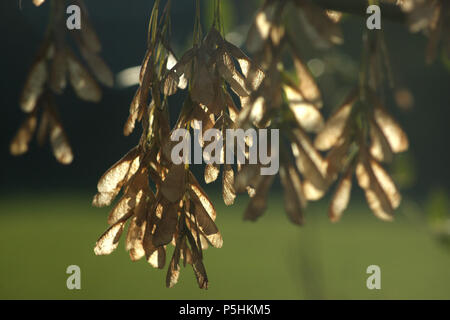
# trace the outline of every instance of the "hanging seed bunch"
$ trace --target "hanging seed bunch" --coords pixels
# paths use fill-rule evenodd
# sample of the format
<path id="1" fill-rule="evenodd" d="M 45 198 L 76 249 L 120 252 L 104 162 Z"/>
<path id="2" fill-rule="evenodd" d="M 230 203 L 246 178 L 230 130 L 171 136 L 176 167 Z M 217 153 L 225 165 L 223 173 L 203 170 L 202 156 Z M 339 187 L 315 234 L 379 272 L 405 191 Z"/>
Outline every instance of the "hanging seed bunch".
<path id="1" fill-rule="evenodd" d="M 324 9 L 310 0 L 266 0 L 257 11 L 246 41 L 251 60 L 242 50 L 225 39 L 220 10 L 220 0 L 214 0 L 214 21 L 204 34 L 200 21 L 200 0 L 195 0 L 196 6 L 192 46 L 178 60 L 170 45 L 171 28 L 170 11 L 172 0 L 167 0 L 164 7 L 156 0 L 149 21 L 147 47 L 139 74 L 139 86 L 132 100 L 123 132 L 127 137 L 139 126 L 142 131 L 138 144 L 106 171 L 99 181 L 92 205 L 99 207 L 112 206 L 107 222 L 109 226 L 96 243 L 94 251 L 97 255 L 111 254 L 118 246 L 121 235 L 126 231 L 125 246 L 133 262 L 144 258 L 154 269 L 167 267 L 166 286 L 171 287 L 177 283 L 182 266 L 191 265 L 200 288 L 209 287 L 202 251 L 211 246 L 220 248 L 224 242 L 215 221 L 217 213 L 211 201 L 192 172 L 187 154 L 179 155 L 179 162 L 172 159 L 173 147 L 179 144 L 171 139 L 181 128 L 201 145 L 205 162 L 204 182 L 209 184 L 221 178 L 223 199 L 226 205 L 233 205 L 237 193 L 248 192 L 250 199 L 244 218 L 257 220 L 266 210 L 269 191 L 276 175 L 260 175 L 266 164 L 260 153 L 257 163 L 250 163 L 250 148 L 256 141 L 249 136 L 245 142 L 245 161 L 234 166 L 224 161 L 231 152 L 234 156 L 238 152 L 227 148 L 226 129 L 273 129 L 280 134 L 279 154 L 266 154 L 280 158 L 280 181 L 284 189 L 285 209 L 292 223 L 303 224 L 306 203 L 322 198 L 330 187 L 336 183 L 335 191 L 330 204 L 329 215 L 332 221 L 339 220 L 349 203 L 354 173 L 359 186 L 365 193 L 368 205 L 376 216 L 384 220 L 392 220 L 394 210 L 400 205 L 401 197 L 392 179 L 383 167 L 395 154 L 408 150 L 408 137 L 383 104 L 385 83 L 394 89 L 394 81 L 382 32 L 365 33 L 359 84 L 326 122 L 321 115 L 322 95 L 304 60 L 303 53 L 308 45 L 323 50 L 344 42 L 340 27 L 341 13 Z M 65 1 L 52 0 L 51 5 L 51 19 L 45 39 L 27 78 L 20 102 L 21 108 L 28 116 L 11 144 L 11 153 L 18 154 L 25 153 L 36 129 L 37 139 L 41 144 L 49 137 L 56 158 L 63 163 L 71 163 L 73 155 L 54 103 L 54 96 L 62 93 L 69 82 L 80 99 L 95 102 L 101 100 L 101 90 L 97 81 L 107 86 L 112 86 L 113 76 L 99 56 L 101 47 L 88 19 L 86 10 L 81 0 L 71 2 L 82 7 L 82 30 L 68 31 L 65 25 Z M 448 56 L 448 3 L 436 0 L 397 0 L 397 5 L 408 14 L 408 24 L 413 32 L 423 30 L 429 37 L 427 61 L 432 60 L 440 43 Z M 176 94 L 185 97 L 172 128 L 169 115 L 169 97 Z M 78 58 L 67 42 L 67 32 L 71 35 L 87 67 Z M 218 129 L 218 136 L 206 137 L 207 129 Z M 270 135 L 267 139 L 268 149 L 276 142 Z M 305 36 L 300 42 L 296 32 L 301 32 Z M 33 0 L 37 7 L 45 0 Z"/>
<path id="2" fill-rule="evenodd" d="M 44 40 L 27 77 L 20 99 L 21 110 L 28 115 L 10 144 L 10 152 L 14 155 L 19 155 L 28 151 L 29 144 L 36 130 L 38 143 L 42 146 L 48 137 L 52 146 L 54 155 L 61 164 L 70 164 L 73 159 L 73 153 L 66 134 L 61 123 L 54 100 L 54 95 L 61 95 L 69 82 L 79 98 L 86 101 L 97 102 L 101 99 L 101 88 L 72 50 L 67 39 L 68 32 L 73 37 L 82 56 L 92 72 L 101 83 L 107 86 L 113 86 L 113 74 L 99 56 L 101 45 L 88 19 L 86 9 L 82 1 L 72 1 L 82 9 L 82 26 L 80 30 L 68 30 L 66 26 L 65 1 L 52 0 L 50 11 L 50 20 Z M 33 1 L 36 7 L 45 1 Z M 38 118 L 40 118 L 39 127 L 37 130 Z"/>
<path id="3" fill-rule="evenodd" d="M 377 217 L 384 220 L 393 220 L 393 210 L 400 206 L 401 197 L 392 179 L 380 164 L 392 162 L 393 154 L 406 151 L 409 145 L 408 139 L 405 133 L 383 105 L 378 93 L 381 89 L 382 79 L 388 78 L 381 73 L 380 52 L 385 52 L 385 45 L 380 33 L 366 33 L 364 39 L 364 46 L 362 66 L 359 87 L 352 91 L 341 106 L 336 110 L 316 137 L 315 142 L 316 148 L 322 151 L 330 150 L 327 155 L 325 161 L 326 174 L 330 185 L 335 179 L 340 179 L 330 205 L 329 214 L 331 221 L 338 221 L 349 204 L 352 182 L 352 177 L 355 172 L 358 184 L 364 191 L 368 205 Z M 387 56 L 383 60 L 387 61 Z"/>
<path id="4" fill-rule="evenodd" d="M 329 16 L 326 11 L 307 1 L 267 1 L 257 13 L 248 35 L 247 46 L 254 56 L 257 63 L 264 69 L 265 77 L 260 77 L 259 70 L 249 70 L 249 79 L 254 80 L 246 85 L 253 90 L 250 96 L 241 98 L 242 109 L 239 115 L 238 123 L 239 127 L 274 128 L 281 128 L 280 155 L 280 177 L 284 190 L 285 208 L 291 221 L 297 224 L 303 223 L 303 212 L 308 200 L 319 200 L 328 188 L 324 161 L 321 155 L 314 147 L 309 134 L 317 132 L 323 127 L 324 121 L 319 110 L 322 106 L 321 94 L 312 76 L 301 57 L 301 53 L 292 36 L 295 31 L 294 26 L 303 25 L 319 47 L 328 46 L 341 42 L 339 26 Z M 246 165 L 239 173 L 236 183 L 236 191 L 241 192 L 247 190 L 251 198 L 245 213 L 245 219 L 255 220 L 264 213 L 270 187 L 274 180 L 274 176 L 259 176 L 259 165 Z M 296 79 L 289 76 L 283 67 L 286 55 L 294 66 L 296 73 Z"/>
<path id="5" fill-rule="evenodd" d="M 172 244 L 175 248 L 168 267 L 166 286 L 171 287 L 178 282 L 181 261 L 192 266 L 200 288 L 207 288 L 208 280 L 203 261 L 203 250 L 210 245 L 220 248 L 223 242 L 220 232 L 215 224 L 216 212 L 212 203 L 190 170 L 188 164 L 177 164 L 172 162 L 171 153 L 174 143 L 168 138 L 172 135 L 168 115 L 168 97 L 178 90 L 188 88 L 188 93 L 173 131 L 180 128 L 188 129 L 198 127 L 201 120 L 205 130 L 214 126 L 224 129 L 233 126 L 238 111 L 225 87 L 225 80 L 234 91 L 248 95 L 244 86 L 244 79 L 239 77 L 229 55 L 236 51 L 249 61 L 241 51 L 224 40 L 217 29 L 221 27 L 218 19 L 205 37 L 201 37 L 199 6 L 198 2 L 194 36 L 194 46 L 177 61 L 169 45 L 170 27 L 170 0 L 165 7 L 159 20 L 160 1 L 155 1 L 150 21 L 148 48 L 140 71 L 140 83 L 130 108 L 130 115 L 124 127 L 125 136 L 132 132 L 136 121 L 141 122 L 143 131 L 140 143 L 103 175 L 98 184 L 98 192 L 93 203 L 97 206 L 108 206 L 122 189 L 123 195 L 111 212 L 108 222 L 111 226 L 100 238 L 95 248 L 95 254 L 109 254 L 116 248 L 126 222 L 130 220 L 126 242 L 132 261 L 145 257 L 153 267 L 164 268 L 167 245 Z M 228 205 L 234 201 L 233 180 L 233 169 L 226 165 L 223 176 L 224 199 Z M 205 174 L 208 182 L 215 180 L 208 167 Z M 148 186 L 151 179 L 155 192 Z"/>

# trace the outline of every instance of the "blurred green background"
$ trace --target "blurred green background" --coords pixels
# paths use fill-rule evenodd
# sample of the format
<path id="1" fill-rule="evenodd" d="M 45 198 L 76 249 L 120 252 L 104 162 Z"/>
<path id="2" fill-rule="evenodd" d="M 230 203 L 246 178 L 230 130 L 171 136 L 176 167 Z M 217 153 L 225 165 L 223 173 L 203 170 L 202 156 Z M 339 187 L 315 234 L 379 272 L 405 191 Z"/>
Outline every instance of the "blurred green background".
<path id="1" fill-rule="evenodd" d="M 209 248 L 205 253 L 205 262 L 211 286 L 207 291 L 198 290 L 191 267 L 182 270 L 179 283 L 172 289 L 165 289 L 166 270 L 155 270 L 144 261 L 131 263 L 122 242 L 114 254 L 97 258 L 92 251 L 95 241 L 107 227 L 106 220 L 109 208 L 98 209 L 90 206 L 97 182 L 104 171 L 138 142 L 139 130 L 129 137 L 122 136 L 122 128 L 136 87 L 104 89 L 103 100 L 98 105 L 80 101 L 70 88 L 57 100 L 62 120 L 74 150 L 75 158 L 71 166 L 62 166 L 55 161 L 49 147 L 39 148 L 33 141 L 28 153 L 21 157 L 9 156 L 9 144 L 24 116 L 17 105 L 23 84 L 43 36 L 47 21 L 48 3 L 36 9 L 30 1 L 23 1 L 21 11 L 16 1 L 0 1 L 0 28 L 4 30 L 0 57 L 3 75 L 0 79 L 1 146 L 0 189 L 0 299 L 95 299 L 420 299 L 450 299 L 450 210 L 449 199 L 450 181 L 448 137 L 448 120 L 450 116 L 450 78 L 448 68 L 438 60 L 430 66 L 424 64 L 424 53 L 427 40 L 422 34 L 411 34 L 400 24 L 381 20 L 398 88 L 407 88 L 412 95 L 414 104 L 406 108 L 397 108 L 393 92 L 386 91 L 385 104 L 406 130 L 410 140 L 410 150 L 387 168 L 402 191 L 403 201 L 392 224 L 377 220 L 365 204 L 363 194 L 354 187 L 351 204 L 339 223 L 331 224 L 327 218 L 329 198 L 310 204 L 307 210 L 306 226 L 299 228 L 289 223 L 285 216 L 278 183 L 274 186 L 266 214 L 256 223 L 242 222 L 247 196 L 240 196 L 233 207 L 226 207 L 215 193 L 218 187 L 207 188 L 217 207 L 218 215 L 217 224 L 224 237 L 224 247 L 220 249 Z M 153 1 L 103 1 L 87 2 L 91 18 L 103 45 L 102 55 L 115 73 L 140 64 L 146 48 L 147 25 Z M 345 42 L 342 46 L 324 51 L 315 51 L 306 41 L 302 51 L 305 60 L 315 75 L 324 97 L 324 117 L 328 116 L 357 82 L 364 14 L 357 17 L 345 17 L 343 24 Z M 226 38 L 238 45 L 242 45 L 259 0 L 223 0 Z M 179 55 L 190 45 L 195 1 L 175 0 L 172 14 L 174 51 Z M 66 268 L 70 265 L 81 266 L 81 290 L 66 289 Z M 381 267 L 381 290 L 368 290 L 366 268 L 373 264 Z M 202 0 L 204 28 L 211 19 L 211 0 Z M 169 101 L 174 111 L 180 110 L 183 94 Z"/>
<path id="2" fill-rule="evenodd" d="M 172 289 L 165 288 L 166 270 L 155 270 L 144 260 L 131 262 L 122 242 L 111 256 L 94 256 L 93 244 L 106 227 L 107 209 L 97 209 L 90 207 L 90 194 L 54 192 L 50 194 L 11 195 L 0 199 L 0 212 L 9 214 L 0 214 L 0 299 L 305 299 L 450 299 L 450 250 L 432 235 L 416 203 L 406 200 L 398 211 L 395 222 L 388 223 L 377 220 L 363 203 L 354 202 L 339 223 L 333 224 L 327 220 L 325 206 L 321 203 L 312 204 L 308 210 L 306 225 L 300 228 L 289 223 L 283 211 L 281 197 L 275 193 L 271 199 L 269 210 L 257 223 L 243 222 L 241 216 L 246 200 L 242 196 L 235 207 L 226 208 L 218 197 L 213 197 L 218 205 L 218 223 L 224 238 L 224 246 L 220 249 L 210 248 L 205 251 L 205 262 L 210 282 L 208 291 L 198 289 L 191 266 L 182 269 L 179 283 Z M 81 269 L 81 290 L 68 290 L 66 286 L 66 267 L 77 264 Z M 369 265 L 378 265 L 381 269 L 381 290 L 368 290 L 366 286 L 366 270 Z"/>

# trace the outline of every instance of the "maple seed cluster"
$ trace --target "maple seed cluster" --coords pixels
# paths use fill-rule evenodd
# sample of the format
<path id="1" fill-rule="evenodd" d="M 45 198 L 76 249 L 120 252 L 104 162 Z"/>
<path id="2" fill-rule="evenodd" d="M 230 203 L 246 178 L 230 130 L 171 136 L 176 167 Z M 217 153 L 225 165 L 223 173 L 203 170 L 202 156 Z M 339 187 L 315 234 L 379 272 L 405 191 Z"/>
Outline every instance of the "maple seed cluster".
<path id="1" fill-rule="evenodd" d="M 142 133 L 138 144 L 110 168 L 99 180 L 93 205 L 103 207 L 113 205 L 108 218 L 108 228 L 98 240 L 94 250 L 96 255 L 107 255 L 115 250 L 126 227 L 125 246 L 132 261 L 144 258 L 155 268 L 165 268 L 169 244 L 174 247 L 167 267 L 166 286 L 171 287 L 177 283 L 182 265 L 192 267 L 200 289 L 209 287 L 202 251 L 211 246 L 221 248 L 224 241 L 215 222 L 217 214 L 213 204 L 192 172 L 189 163 L 173 163 L 171 156 L 175 143 L 169 139 L 176 130 L 201 130 L 201 136 L 210 129 L 215 129 L 226 140 L 226 130 L 271 129 L 279 131 L 279 177 L 284 190 L 285 210 L 290 221 L 299 225 L 304 222 L 304 211 L 308 203 L 322 198 L 336 181 L 336 188 L 329 207 L 330 221 L 339 221 L 350 200 L 353 175 L 364 192 L 368 205 L 376 216 L 384 220 L 392 220 L 395 209 L 400 205 L 401 197 L 392 179 L 381 164 L 392 161 L 394 154 L 407 151 L 409 144 L 406 134 L 383 104 L 382 94 L 386 84 L 396 90 L 385 41 L 381 31 L 364 29 L 363 50 L 359 80 L 342 105 L 335 110 L 326 122 L 322 116 L 322 95 L 304 60 L 303 50 L 307 45 L 319 49 L 328 49 L 344 42 L 340 24 L 342 13 L 325 9 L 308 0 L 266 0 L 257 11 L 247 37 L 246 46 L 252 58 L 224 38 L 220 0 L 214 0 L 214 20 L 204 37 L 202 32 L 199 0 L 195 0 L 196 6 L 192 47 L 177 59 L 170 45 L 171 26 L 170 11 L 173 0 L 167 0 L 164 7 L 156 0 L 150 17 L 146 50 L 139 74 L 139 85 L 130 106 L 123 132 L 128 137 L 140 123 Z M 50 0 L 50 23 L 42 46 L 26 80 L 19 105 L 28 116 L 11 143 L 11 154 L 25 154 L 35 130 L 40 144 L 49 136 L 55 158 L 66 165 L 73 160 L 72 151 L 58 115 L 53 97 L 64 92 L 68 79 L 79 99 L 97 103 L 101 98 L 101 89 L 94 77 L 105 86 L 112 86 L 113 75 L 99 56 L 101 45 L 91 26 L 82 0 L 70 1 L 82 8 L 83 29 L 68 31 L 64 25 L 64 1 Z M 264 161 L 250 161 L 249 147 L 255 142 L 247 137 L 244 150 L 245 161 L 234 165 L 223 161 L 233 150 L 227 150 L 225 140 L 221 148 L 214 148 L 214 157 L 222 159 L 206 165 L 203 179 L 208 185 L 221 177 L 223 201 L 232 206 L 238 193 L 247 193 L 251 198 L 244 214 L 245 219 L 256 220 L 265 212 L 270 188 L 277 176 L 260 174 Z M 407 24 L 412 32 L 423 31 L 429 38 L 425 61 L 432 62 L 440 46 L 448 60 L 450 53 L 450 6 L 446 1 L 428 0 L 399 0 L 395 3 L 407 15 Z M 170 126 L 169 95 L 183 95 L 184 99 L 174 126 Z M 69 32 L 88 69 L 78 58 L 66 38 Z M 214 142 L 201 139 L 201 147 L 207 147 Z M 46 0 L 32 0 L 37 7 Z M 294 73 L 285 67 L 293 65 Z"/>

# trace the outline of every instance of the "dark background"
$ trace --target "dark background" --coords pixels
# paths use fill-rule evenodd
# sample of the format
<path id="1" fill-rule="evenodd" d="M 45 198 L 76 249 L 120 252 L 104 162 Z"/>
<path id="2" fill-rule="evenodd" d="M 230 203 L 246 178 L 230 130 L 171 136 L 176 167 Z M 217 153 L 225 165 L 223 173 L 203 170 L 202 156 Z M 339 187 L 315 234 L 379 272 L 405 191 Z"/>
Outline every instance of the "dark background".
<path id="1" fill-rule="evenodd" d="M 97 104 L 80 101 L 69 87 L 57 100 L 63 122 L 73 148 L 75 158 L 70 166 L 62 166 L 55 161 L 48 145 L 41 150 L 33 140 L 29 151 L 25 156 L 14 157 L 9 154 L 9 144 L 24 116 L 19 107 L 18 102 L 25 78 L 41 42 L 47 22 L 48 3 L 37 9 L 28 1 L 24 1 L 21 11 L 17 1 L 1 1 L 0 26 L 2 31 L 1 68 L 2 74 L 0 78 L 1 124 L 0 134 L 1 144 L 1 188 L 7 191 L 40 188 L 87 188 L 94 192 L 97 179 L 105 170 L 138 141 L 139 132 L 135 132 L 131 137 L 123 137 L 122 132 L 123 124 L 128 114 L 129 105 L 136 88 L 104 88 L 102 101 Z M 397 79 L 412 91 L 416 103 L 409 112 L 400 111 L 388 94 L 388 107 L 402 124 L 410 139 L 410 153 L 416 173 L 414 186 L 407 191 L 421 193 L 436 186 L 449 187 L 449 170 L 448 127 L 450 111 L 450 73 L 438 59 L 431 67 L 424 64 L 425 37 L 420 34 L 410 34 L 404 26 L 382 20 L 392 63 Z M 145 52 L 147 25 L 153 1 L 87 1 L 90 16 L 103 45 L 102 56 L 115 73 L 131 66 L 139 65 Z M 172 12 L 173 30 L 173 44 L 178 54 L 187 46 L 192 28 L 194 8 L 193 1 L 175 1 Z M 340 55 L 346 57 L 357 67 L 361 50 L 361 29 L 364 22 L 363 17 L 349 17 L 344 24 L 345 44 L 337 49 Z M 232 19 L 236 25 L 249 25 L 257 1 L 233 1 Z M 343 97 L 352 84 L 347 79 L 344 85 L 336 84 L 331 92 L 324 90 L 323 95 Z M 335 106 L 329 104 L 325 106 L 325 114 Z M 175 99 L 172 107 L 177 108 L 181 100 Z"/>

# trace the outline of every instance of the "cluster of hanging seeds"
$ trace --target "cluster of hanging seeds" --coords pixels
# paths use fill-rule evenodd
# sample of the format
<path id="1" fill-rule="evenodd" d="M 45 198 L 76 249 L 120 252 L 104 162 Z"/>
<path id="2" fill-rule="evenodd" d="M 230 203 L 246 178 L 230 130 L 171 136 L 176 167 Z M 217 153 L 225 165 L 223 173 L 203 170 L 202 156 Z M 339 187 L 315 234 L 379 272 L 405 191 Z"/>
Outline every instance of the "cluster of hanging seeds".
<path id="1" fill-rule="evenodd" d="M 57 108 L 54 101 L 54 96 L 62 94 L 69 82 L 79 98 L 86 101 L 97 102 L 101 100 L 102 93 L 100 86 L 72 49 L 68 40 L 68 33 L 72 36 L 81 55 L 91 71 L 98 81 L 107 86 L 113 86 L 113 74 L 98 54 L 101 50 L 101 44 L 88 19 L 86 8 L 82 0 L 71 1 L 80 7 L 83 20 L 81 29 L 68 30 L 66 26 L 65 14 L 66 10 L 66 1 L 52 0 L 50 11 L 50 20 L 45 37 L 27 77 L 20 99 L 21 110 L 28 115 L 10 144 L 10 152 L 14 155 L 19 155 L 28 151 L 30 141 L 37 129 L 37 140 L 39 145 L 43 145 L 48 137 L 51 144 L 55 158 L 62 164 L 68 164 L 72 162 L 73 156 L 72 150 L 58 114 Z M 39 7 L 44 1 L 34 0 L 34 4 Z M 37 125 L 40 117 L 39 128 Z"/>
<path id="2" fill-rule="evenodd" d="M 244 215 L 246 219 L 255 220 L 266 211 L 269 191 L 277 175 L 260 175 L 266 162 L 229 164 L 224 161 L 230 151 L 225 146 L 226 129 L 273 129 L 280 133 L 280 140 L 267 139 L 268 144 L 279 143 L 279 162 L 279 175 L 284 192 L 286 214 L 294 224 L 303 224 L 306 203 L 322 198 L 336 181 L 336 187 L 329 209 L 330 220 L 337 221 L 349 204 L 354 173 L 359 186 L 364 190 L 368 205 L 376 216 L 384 220 L 391 220 L 395 209 L 399 206 L 401 197 L 392 179 L 381 164 L 392 160 L 394 154 L 408 150 L 407 135 L 383 105 L 384 85 L 394 83 L 382 31 L 365 32 L 359 83 L 326 122 L 321 115 L 322 95 L 303 57 L 303 51 L 308 45 L 324 50 L 344 42 L 340 25 L 341 13 L 324 9 L 309 0 L 266 0 L 257 11 L 247 37 L 246 46 L 251 58 L 240 49 L 225 39 L 220 10 L 220 0 L 214 0 L 214 19 L 204 36 L 200 20 L 200 0 L 195 0 L 196 8 L 192 47 L 177 59 L 170 45 L 171 26 L 170 11 L 172 1 L 155 0 L 150 19 L 146 52 L 141 66 L 138 88 L 132 100 L 123 132 L 128 137 L 139 123 L 142 133 L 139 143 L 110 168 L 99 180 L 93 206 L 104 207 L 114 204 L 108 218 L 109 227 L 96 243 L 95 255 L 111 254 L 118 246 L 121 235 L 126 230 L 125 247 L 133 261 L 145 258 L 154 268 L 167 268 L 166 286 L 171 287 L 177 283 L 182 264 L 192 266 L 200 288 L 208 288 L 208 279 L 203 259 L 203 250 L 210 246 L 220 248 L 224 241 L 215 223 L 216 209 L 192 172 L 189 163 L 174 163 L 171 154 L 175 143 L 170 138 L 176 129 L 199 130 L 217 129 L 222 135 L 222 144 L 213 150 L 220 163 L 206 161 L 204 182 L 208 184 L 217 180 L 221 174 L 223 199 L 226 205 L 232 205 L 238 193 L 248 192 L 250 200 Z M 22 109 L 28 116 L 11 145 L 12 154 L 25 153 L 37 125 L 37 116 L 42 114 L 37 141 L 42 142 L 48 134 L 56 157 L 62 163 L 70 163 L 73 156 L 53 102 L 53 95 L 63 93 L 68 78 L 77 95 L 86 101 L 100 101 L 101 88 L 66 43 L 65 34 L 71 33 L 83 58 L 98 81 L 110 87 L 113 76 L 99 56 L 100 44 L 89 23 L 82 1 L 74 1 L 83 8 L 83 28 L 78 31 L 67 31 L 63 25 L 64 1 L 52 0 L 51 20 L 45 40 L 27 79 L 20 102 Z M 427 60 L 431 61 L 440 42 L 448 56 L 449 48 L 447 37 L 449 6 L 441 0 L 397 0 L 397 5 L 408 14 L 408 23 L 412 31 L 424 30 L 430 38 Z M 171 127 L 168 97 L 176 94 L 185 96 L 175 124 Z M 310 41 L 299 42 L 296 36 L 299 27 Z M 214 142 L 199 139 L 198 143 L 206 149 Z M 255 142 L 248 138 L 245 143 L 248 148 Z M 295 71 L 294 75 L 288 71 L 291 64 Z M 246 149 L 244 158 L 249 159 L 249 153 Z M 168 260 L 166 254 L 170 251 L 172 255 Z M 44 0 L 33 2 L 40 5 Z"/>

